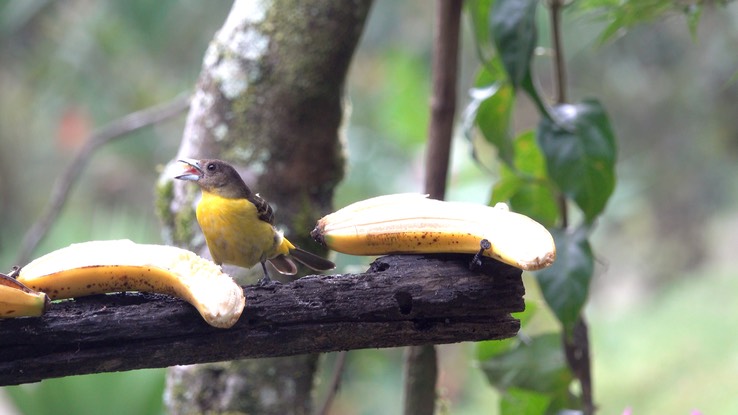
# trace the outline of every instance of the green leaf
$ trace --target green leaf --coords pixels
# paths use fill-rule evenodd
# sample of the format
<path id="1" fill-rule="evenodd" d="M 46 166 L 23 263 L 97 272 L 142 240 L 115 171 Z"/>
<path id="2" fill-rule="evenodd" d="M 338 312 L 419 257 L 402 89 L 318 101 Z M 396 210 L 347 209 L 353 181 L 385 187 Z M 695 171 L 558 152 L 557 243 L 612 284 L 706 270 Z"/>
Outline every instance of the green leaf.
<path id="1" fill-rule="evenodd" d="M 538 141 L 546 159 L 549 176 L 564 194 L 575 201 L 583 212 L 588 223 L 592 222 L 603 210 L 615 186 L 615 172 L 616 148 L 615 139 L 606 114 L 599 102 L 595 100 L 588 100 L 575 104 L 562 104 L 552 108 L 552 118 L 543 117 L 539 124 Z"/>
<path id="2" fill-rule="evenodd" d="M 513 87 L 517 89 L 528 75 L 530 70 L 530 65 L 537 40 L 535 13 L 538 0 L 496 0 L 492 7 L 490 26 L 492 34 L 498 53 L 501 57 Z"/>
<path id="3" fill-rule="evenodd" d="M 525 342 L 519 342 L 517 347 L 485 361 L 480 362 L 480 366 L 491 384 L 500 391 L 504 391 L 514 388 L 522 389 L 552 395 L 568 394 L 568 388 L 574 377 L 568 368 L 561 346 L 561 338 L 559 334 L 554 333 L 534 337 Z"/>
<path id="4" fill-rule="evenodd" d="M 691 35 L 694 41 L 697 39 L 697 32 L 699 24 L 700 19 L 702 14 L 702 5 L 698 4 L 693 4 L 685 6 L 684 11 L 687 20 L 687 24 Z"/>
<path id="5" fill-rule="evenodd" d="M 655 19 L 671 7 L 672 0 L 580 0 L 574 4 L 581 11 L 587 12 L 592 11 L 596 19 L 603 21 L 606 25 L 599 37 L 599 41 L 603 43 L 609 40 L 619 33 L 623 33 L 637 24 Z"/>
<path id="6" fill-rule="evenodd" d="M 594 270 L 594 260 L 592 251 L 587 238 L 588 231 L 587 227 L 580 227 L 572 231 L 556 229 L 552 231 L 557 251 L 557 258 L 551 266 L 535 273 L 541 289 L 542 295 L 553 312 L 562 323 L 567 333 L 574 326 L 587 299 L 590 283 Z"/>
<path id="7" fill-rule="evenodd" d="M 511 122 L 514 103 L 514 92 L 506 76 L 499 57 L 495 57 L 489 64 L 483 67 L 477 76 L 474 87 L 470 92 L 472 101 L 467 108 L 464 123 L 467 137 L 473 137 L 473 126 L 477 127 L 485 141 L 495 147 L 500 158 L 507 163 L 512 163 L 513 152 Z M 478 159 L 483 165 L 492 165 L 491 160 Z M 478 146 L 472 138 L 476 158 L 481 153 L 476 150 Z"/>
<path id="8" fill-rule="evenodd" d="M 499 340 L 493 340 L 481 341 L 476 343 L 476 357 L 478 361 L 486 361 L 494 356 L 512 349 L 520 340 L 516 337 Z M 535 303 L 525 300 L 525 311 L 513 314 L 513 317 L 518 318 L 520 321 L 521 327 L 525 327 L 536 312 L 538 306 Z"/>
<path id="9" fill-rule="evenodd" d="M 502 395 L 500 403 L 500 413 L 503 415 L 545 415 L 551 402 L 551 398 L 549 395 L 537 392 L 516 388 L 510 388 Z"/>
<path id="10" fill-rule="evenodd" d="M 487 64 L 495 55 L 495 49 L 490 32 L 489 23 L 489 17 L 494 0 L 468 0 L 463 3 L 469 14 L 473 33 L 475 38 L 475 44 L 480 62 Z"/>
<path id="11" fill-rule="evenodd" d="M 512 169 L 503 165 L 500 169 L 500 180 L 494 185 L 490 206 L 500 202 L 507 202 L 513 211 L 527 215 L 547 226 L 553 226 L 559 218 L 559 207 L 557 202 L 555 189 L 548 178 L 545 159 L 538 146 L 534 133 L 530 131 L 517 136 L 514 143 L 514 157 Z"/>

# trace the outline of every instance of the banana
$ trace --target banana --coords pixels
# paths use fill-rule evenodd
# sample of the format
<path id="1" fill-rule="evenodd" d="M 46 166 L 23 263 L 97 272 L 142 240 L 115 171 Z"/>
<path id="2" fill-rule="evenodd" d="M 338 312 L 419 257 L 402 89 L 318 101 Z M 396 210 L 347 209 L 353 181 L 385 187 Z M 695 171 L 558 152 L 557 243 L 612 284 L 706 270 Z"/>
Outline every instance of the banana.
<path id="1" fill-rule="evenodd" d="M 0 273 L 0 318 L 7 318 L 29 316 L 34 317 L 41 316 L 45 311 L 49 303 L 49 299 L 46 294 L 33 291 L 17 280 L 4 274 Z"/>
<path id="2" fill-rule="evenodd" d="M 74 244 L 50 253 L 33 261 L 21 269 L 18 280 L 33 289 L 47 293 L 51 299 L 61 299 L 124 291 L 155 292 L 179 297 L 195 307 L 209 325 L 220 328 L 228 328 L 234 325 L 244 309 L 245 299 L 242 288 L 237 284 L 214 263 L 186 250 L 171 246 L 138 244 L 128 240 L 94 241 Z"/>
<path id="3" fill-rule="evenodd" d="M 399 194 L 381 196 L 354 203 L 320 219 L 311 234 L 316 241 L 335 251 L 355 255 L 377 255 L 407 253 L 477 253 L 484 238 L 492 244 L 483 254 L 524 270 L 537 270 L 547 267 L 555 261 L 556 251 L 553 238 L 546 228 L 529 217 L 509 211 L 508 206 L 501 202 L 494 207 L 464 202 L 450 202 L 428 199 L 427 195 L 417 194 Z"/>

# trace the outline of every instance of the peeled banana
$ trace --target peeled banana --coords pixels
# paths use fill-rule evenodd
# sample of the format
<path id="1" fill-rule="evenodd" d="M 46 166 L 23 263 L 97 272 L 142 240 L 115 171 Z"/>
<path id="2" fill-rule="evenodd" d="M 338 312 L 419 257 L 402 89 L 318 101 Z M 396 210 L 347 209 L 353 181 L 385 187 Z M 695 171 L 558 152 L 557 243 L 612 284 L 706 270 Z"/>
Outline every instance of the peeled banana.
<path id="1" fill-rule="evenodd" d="M 15 279 L 4 274 L 0 273 L 0 318 L 6 318 L 30 316 L 33 317 L 41 316 L 46 309 L 49 303 L 49 298 L 43 293 L 33 291 Z"/>
<path id="2" fill-rule="evenodd" d="M 155 292 L 179 297 L 193 305 L 200 313 L 207 323 L 215 327 L 228 328 L 234 325 L 244 309 L 245 299 L 242 288 L 237 284 L 214 263 L 189 251 L 171 246 L 138 244 L 128 240 L 94 241 L 74 244 L 50 253 L 33 261 L 21 269 L 18 280 L 35 290 L 47 293 L 51 299 L 63 299 L 98 294 L 127 291 Z"/>
<path id="3" fill-rule="evenodd" d="M 549 266 L 555 260 L 556 252 L 553 237 L 545 227 L 527 216 L 511 212 L 503 202 L 494 207 L 464 202 L 449 202 L 430 199 L 425 194 L 405 193 L 377 197 L 357 202 L 343 208 L 320 219 L 311 234 L 315 240 L 327 247 L 338 252 L 355 255 L 378 255 L 404 253 L 475 253 L 480 252 L 480 243 L 484 238 L 492 244 L 483 254 L 524 270 L 537 270 Z"/>

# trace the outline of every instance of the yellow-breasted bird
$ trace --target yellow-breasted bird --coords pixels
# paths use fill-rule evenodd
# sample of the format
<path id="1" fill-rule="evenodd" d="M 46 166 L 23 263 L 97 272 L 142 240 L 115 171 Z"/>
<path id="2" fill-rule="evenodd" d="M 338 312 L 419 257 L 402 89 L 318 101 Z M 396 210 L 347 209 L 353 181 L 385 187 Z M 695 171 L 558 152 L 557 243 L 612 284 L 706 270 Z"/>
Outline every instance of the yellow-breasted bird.
<path id="1" fill-rule="evenodd" d="M 267 260 L 282 274 L 293 275 L 298 272 L 293 259 L 316 271 L 325 271 L 335 268 L 335 263 L 294 246 L 275 228 L 273 210 L 266 201 L 247 186 L 234 168 L 224 161 L 212 159 L 194 160 L 178 160 L 188 165 L 187 169 L 177 179 L 193 181 L 199 185 L 202 191 L 202 197 L 196 208 L 196 217 L 205 237 L 209 249 L 214 262 L 220 265 L 226 263 L 246 268 L 250 268 L 257 263 L 261 263 L 265 276 L 258 282 L 262 285 L 271 282 L 266 267 Z"/>

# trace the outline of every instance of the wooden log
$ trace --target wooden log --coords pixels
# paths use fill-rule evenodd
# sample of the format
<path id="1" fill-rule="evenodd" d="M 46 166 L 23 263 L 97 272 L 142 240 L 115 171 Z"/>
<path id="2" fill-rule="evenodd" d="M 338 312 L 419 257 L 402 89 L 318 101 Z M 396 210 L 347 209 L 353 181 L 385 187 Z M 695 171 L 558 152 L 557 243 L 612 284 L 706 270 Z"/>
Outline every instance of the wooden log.
<path id="1" fill-rule="evenodd" d="M 356 274 L 306 276 L 288 284 L 275 284 L 265 287 L 245 286 L 246 307 L 238 323 L 232 329 L 217 329 L 207 325 L 193 307 L 178 299 L 162 295 L 133 293 L 94 296 L 54 303 L 44 317 L 0 320 L 0 385 L 20 384 L 55 377 L 250 358 L 283 356 L 342 350 L 499 339 L 515 336 L 520 323 L 509 314 L 524 309 L 521 271 L 485 257 L 481 267 L 473 272 L 468 269 L 471 255 L 405 255 L 378 258 L 366 273 Z"/>

